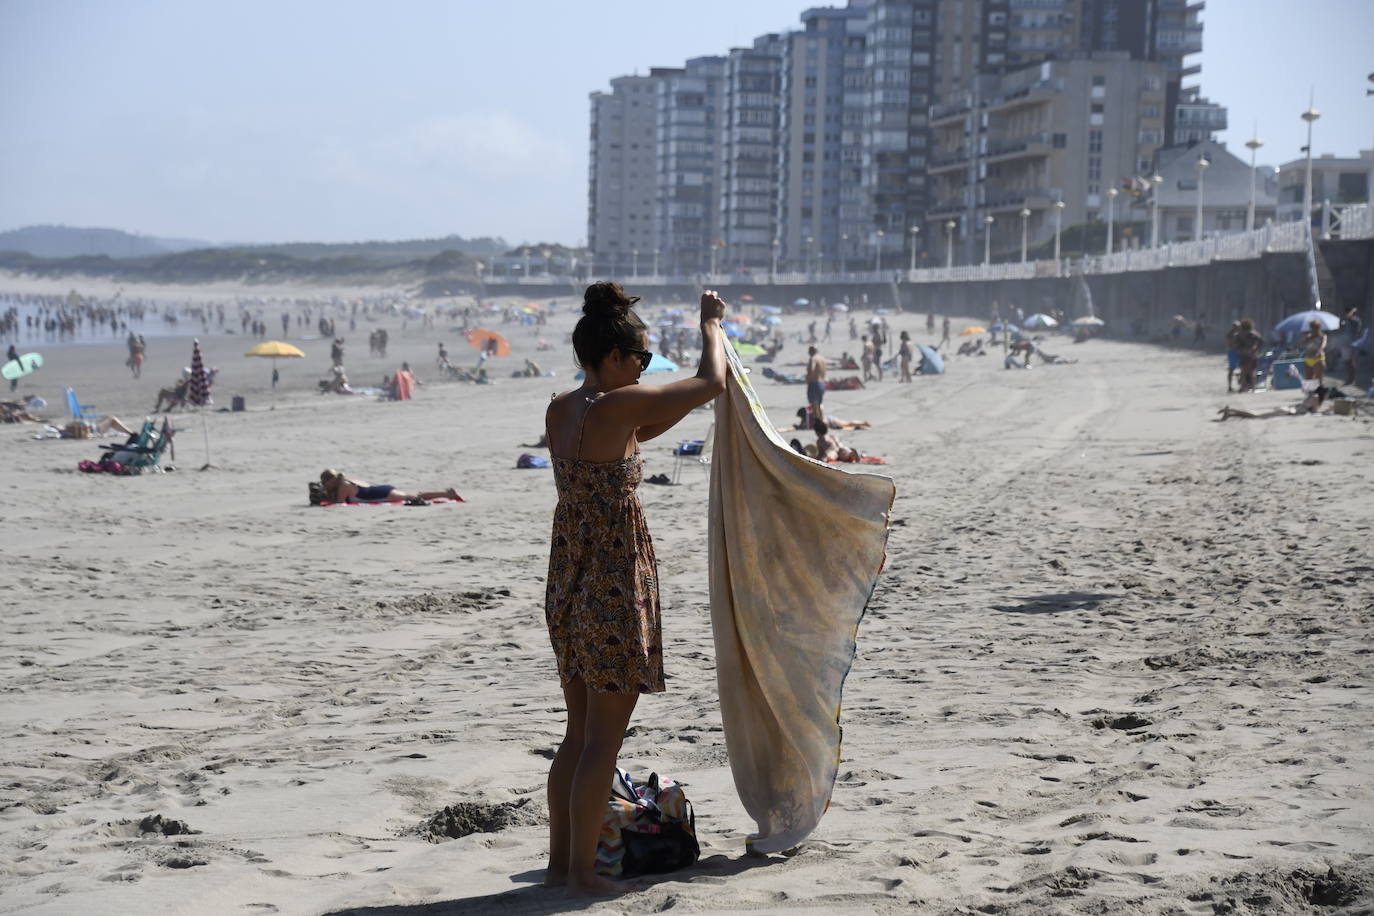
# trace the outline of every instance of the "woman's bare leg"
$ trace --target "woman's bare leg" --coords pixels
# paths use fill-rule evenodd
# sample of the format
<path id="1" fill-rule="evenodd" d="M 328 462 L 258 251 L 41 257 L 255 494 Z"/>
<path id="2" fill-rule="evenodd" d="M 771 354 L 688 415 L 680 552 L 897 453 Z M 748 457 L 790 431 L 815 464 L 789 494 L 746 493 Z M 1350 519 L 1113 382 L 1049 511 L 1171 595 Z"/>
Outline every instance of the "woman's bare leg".
<path id="1" fill-rule="evenodd" d="M 569 806 L 570 816 L 568 886 L 577 893 L 588 895 L 608 895 L 620 891 L 619 885 L 595 873 L 595 860 L 601 826 L 606 813 L 612 774 L 628 722 L 638 699 L 638 693 L 601 693 L 588 690 L 583 744 L 570 787 Z"/>
<path id="2" fill-rule="evenodd" d="M 448 499 L 461 501 L 461 496 L 457 493 L 456 489 L 450 488 L 442 491 L 425 491 L 418 494 L 419 498 L 427 500 L 436 499 Z"/>
<path id="3" fill-rule="evenodd" d="M 587 705 L 587 692 L 584 682 L 578 677 L 563 688 L 568 718 L 564 737 L 557 751 L 549 772 L 547 788 L 550 834 L 550 855 L 544 885 L 551 887 L 566 884 L 569 865 L 570 817 L 570 800 L 572 781 L 585 741 L 585 725 Z"/>

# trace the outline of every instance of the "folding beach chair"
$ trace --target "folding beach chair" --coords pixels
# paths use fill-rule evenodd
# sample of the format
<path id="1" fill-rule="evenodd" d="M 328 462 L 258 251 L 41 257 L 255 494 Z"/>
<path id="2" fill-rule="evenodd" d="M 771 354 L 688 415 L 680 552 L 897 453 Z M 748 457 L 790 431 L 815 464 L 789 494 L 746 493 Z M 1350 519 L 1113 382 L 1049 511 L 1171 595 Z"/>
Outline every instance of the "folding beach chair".
<path id="1" fill-rule="evenodd" d="M 161 431 L 157 431 L 157 422 L 155 418 L 146 419 L 141 428 L 123 444 L 100 446 L 105 451 L 104 460 L 117 462 L 135 474 L 150 471 L 161 472 L 160 462 L 163 452 L 168 448 L 175 431 L 171 426 L 169 418 L 164 417 Z"/>
<path id="2" fill-rule="evenodd" d="M 714 423 L 709 424 L 705 439 L 692 439 L 680 441 L 673 449 L 672 453 L 675 459 L 673 484 L 679 483 L 682 466 L 688 463 L 696 462 L 705 470 L 709 467 L 711 458 L 710 454 L 714 436 Z"/>
<path id="3" fill-rule="evenodd" d="M 100 417 L 94 404 L 81 404 L 72 387 L 66 387 L 65 394 L 68 412 L 73 421 L 83 423 L 93 428 Z"/>

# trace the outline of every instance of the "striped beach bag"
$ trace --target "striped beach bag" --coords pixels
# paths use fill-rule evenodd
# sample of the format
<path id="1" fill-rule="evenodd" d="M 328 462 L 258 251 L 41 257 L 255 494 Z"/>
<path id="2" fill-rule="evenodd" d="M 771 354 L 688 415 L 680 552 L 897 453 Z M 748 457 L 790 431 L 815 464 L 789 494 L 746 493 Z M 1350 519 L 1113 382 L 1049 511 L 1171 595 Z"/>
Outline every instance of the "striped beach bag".
<path id="1" fill-rule="evenodd" d="M 617 768 L 598 846 L 596 868 L 600 874 L 616 878 L 670 872 L 693 864 L 700 858 L 700 849 L 695 832 L 694 811 L 681 786 L 653 772 L 645 783 L 637 784 L 625 770 Z"/>

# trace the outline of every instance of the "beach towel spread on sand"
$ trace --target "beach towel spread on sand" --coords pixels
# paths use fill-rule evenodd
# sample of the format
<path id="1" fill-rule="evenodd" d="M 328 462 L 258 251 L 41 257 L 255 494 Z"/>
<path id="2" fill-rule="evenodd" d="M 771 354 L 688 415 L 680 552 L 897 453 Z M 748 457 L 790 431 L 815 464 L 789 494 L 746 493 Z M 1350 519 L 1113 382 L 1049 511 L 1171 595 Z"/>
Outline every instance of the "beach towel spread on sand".
<path id="1" fill-rule="evenodd" d="M 840 759 L 841 729 L 839 723 L 842 687 L 853 661 L 857 629 L 884 562 L 889 515 L 896 489 L 890 478 L 840 470 L 799 455 L 784 442 L 768 420 L 737 356 L 726 346 L 729 368 L 726 391 L 716 399 L 715 443 L 711 466 L 709 533 L 710 599 L 724 731 L 735 785 L 745 808 L 760 829 L 748 839 L 748 848 L 764 854 L 792 848 L 812 832 L 828 806 Z"/>

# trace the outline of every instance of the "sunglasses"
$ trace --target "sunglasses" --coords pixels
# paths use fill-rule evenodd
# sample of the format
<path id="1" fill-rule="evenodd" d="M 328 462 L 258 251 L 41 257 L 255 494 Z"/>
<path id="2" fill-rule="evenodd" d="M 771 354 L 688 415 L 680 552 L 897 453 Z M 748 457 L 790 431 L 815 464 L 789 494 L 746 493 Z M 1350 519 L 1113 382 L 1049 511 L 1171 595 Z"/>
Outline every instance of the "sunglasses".
<path id="1" fill-rule="evenodd" d="M 620 350 L 624 353 L 636 355 L 638 357 L 641 371 L 646 370 L 653 358 L 654 354 L 650 351 L 640 349 L 621 347 Z"/>

